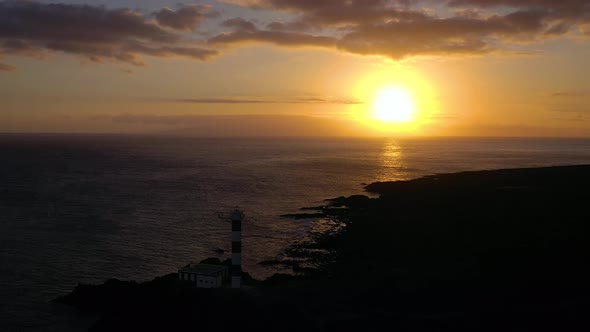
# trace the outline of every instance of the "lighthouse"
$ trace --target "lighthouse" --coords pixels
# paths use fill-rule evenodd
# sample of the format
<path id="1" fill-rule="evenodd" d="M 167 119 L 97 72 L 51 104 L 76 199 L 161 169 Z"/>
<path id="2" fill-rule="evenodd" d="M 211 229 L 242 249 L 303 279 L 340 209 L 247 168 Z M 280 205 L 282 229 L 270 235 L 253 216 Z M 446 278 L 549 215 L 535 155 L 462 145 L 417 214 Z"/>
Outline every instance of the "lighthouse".
<path id="1" fill-rule="evenodd" d="M 231 216 L 232 230 L 232 255 L 231 259 L 232 263 L 231 270 L 231 288 L 241 288 L 241 276 L 242 272 L 241 263 L 241 252 L 242 248 L 241 241 L 241 230 L 242 220 L 244 216 L 243 212 L 237 209 L 232 212 Z"/>

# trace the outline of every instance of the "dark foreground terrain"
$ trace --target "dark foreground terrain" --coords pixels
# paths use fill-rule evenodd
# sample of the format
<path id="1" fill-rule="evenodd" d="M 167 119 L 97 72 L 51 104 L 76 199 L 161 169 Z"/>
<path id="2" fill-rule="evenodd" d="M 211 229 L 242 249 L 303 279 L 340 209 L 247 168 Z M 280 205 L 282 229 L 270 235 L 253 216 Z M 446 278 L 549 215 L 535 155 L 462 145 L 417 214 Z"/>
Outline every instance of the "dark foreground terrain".
<path id="1" fill-rule="evenodd" d="M 379 199 L 360 196 L 334 198 L 324 207 L 309 208 L 300 215 L 290 215 L 293 219 L 319 217 L 331 228 L 313 235 L 311 241 L 295 245 L 287 250 L 288 259 L 263 263 L 291 265 L 298 276 L 276 275 L 262 282 L 249 280 L 249 286 L 241 290 L 221 289 L 214 290 L 192 289 L 173 274 L 141 284 L 111 280 L 100 286 L 80 285 L 70 294 L 57 300 L 85 311 L 99 313 L 101 317 L 91 331 L 174 330 L 217 331 L 235 330 L 276 331 L 541 331 L 590 331 L 590 273 L 587 267 L 590 257 L 590 166 L 561 167 L 471 172 L 431 176 L 410 181 L 370 184 L 366 190 L 380 195 Z"/>

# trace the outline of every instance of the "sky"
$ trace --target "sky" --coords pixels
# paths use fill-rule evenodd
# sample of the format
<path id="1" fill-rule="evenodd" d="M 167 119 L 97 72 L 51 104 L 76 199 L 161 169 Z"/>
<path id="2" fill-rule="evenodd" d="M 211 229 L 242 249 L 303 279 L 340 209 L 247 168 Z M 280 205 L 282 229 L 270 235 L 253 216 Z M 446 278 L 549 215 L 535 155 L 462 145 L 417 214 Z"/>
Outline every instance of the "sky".
<path id="1" fill-rule="evenodd" d="M 590 0 L 270 0 L 134 1 L 0 0 L 0 133 L 147 133 L 213 136 L 519 136 L 590 137 Z"/>

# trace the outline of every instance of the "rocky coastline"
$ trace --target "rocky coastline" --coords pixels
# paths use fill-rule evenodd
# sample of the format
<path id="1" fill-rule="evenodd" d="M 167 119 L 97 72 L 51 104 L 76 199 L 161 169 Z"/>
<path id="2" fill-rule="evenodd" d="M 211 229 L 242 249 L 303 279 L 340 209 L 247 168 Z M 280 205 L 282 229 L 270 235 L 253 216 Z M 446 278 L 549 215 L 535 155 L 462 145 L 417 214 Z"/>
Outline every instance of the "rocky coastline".
<path id="1" fill-rule="evenodd" d="M 261 282 L 248 277 L 244 289 L 193 289 L 172 274 L 143 283 L 110 280 L 100 286 L 80 285 L 71 293 L 55 300 L 87 312 L 100 313 L 100 318 L 91 331 L 167 330 L 191 327 L 206 331 L 242 329 L 297 331 L 380 330 L 383 324 L 392 328 L 417 331 L 578 330 L 586 321 L 586 306 L 590 301 L 587 266 L 590 249 L 590 190 L 590 165 L 440 174 L 408 181 L 374 183 L 367 186 L 367 191 L 378 194 L 378 198 L 363 196 L 341 197 L 329 200 L 322 206 L 302 209 L 302 213 L 283 217 L 297 219 L 315 218 L 328 225 L 323 231 L 310 235 L 310 241 L 296 244 L 286 249 L 284 258 L 261 263 L 291 266 L 296 273 L 292 275 L 275 275 Z"/>

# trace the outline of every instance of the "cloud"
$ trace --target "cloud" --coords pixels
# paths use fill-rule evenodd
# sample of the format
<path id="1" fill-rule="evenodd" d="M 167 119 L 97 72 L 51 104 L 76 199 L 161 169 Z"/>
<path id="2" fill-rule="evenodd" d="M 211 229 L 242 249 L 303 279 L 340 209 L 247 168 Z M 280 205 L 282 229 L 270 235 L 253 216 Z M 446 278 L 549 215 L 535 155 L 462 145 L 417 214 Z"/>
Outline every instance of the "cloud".
<path id="1" fill-rule="evenodd" d="M 210 39 L 213 44 L 221 43 L 228 44 L 257 41 L 286 46 L 316 46 L 339 49 L 351 53 L 365 55 L 379 55 L 397 59 L 420 55 L 447 55 L 482 54 L 494 51 L 501 51 L 505 54 L 511 45 L 525 42 L 529 43 L 571 34 L 581 25 L 590 23 L 590 2 L 586 0 L 566 0 L 557 2 L 548 0 L 457 0 L 441 1 L 436 3 L 448 6 L 449 12 L 443 16 L 425 8 L 434 1 L 380 0 L 327 0 L 323 1 L 307 0 L 267 0 L 251 1 L 230 0 L 226 2 L 257 9 L 281 11 L 290 14 L 291 21 L 275 21 L 267 23 L 265 29 L 257 28 L 251 23 L 246 26 L 223 24 L 232 29 Z"/>
<path id="2" fill-rule="evenodd" d="M 350 99 L 326 97 L 297 97 L 295 98 L 274 99 L 264 98 L 202 98 L 170 99 L 158 99 L 158 101 L 203 104 L 329 104 L 352 105 L 364 104 L 364 102 L 356 99 Z"/>
<path id="3" fill-rule="evenodd" d="M 176 11 L 168 8 L 164 8 L 154 13 L 154 16 L 158 24 L 162 26 L 177 30 L 181 30 L 188 31 L 192 30 L 207 18 L 216 17 L 220 14 L 210 6 L 200 5 L 185 5 L 187 6 L 182 6 Z"/>
<path id="4" fill-rule="evenodd" d="M 454 114 L 434 114 L 430 116 L 429 115 L 428 119 L 435 120 L 455 120 L 460 118 L 458 115 Z"/>
<path id="5" fill-rule="evenodd" d="M 184 56 L 200 60 L 207 60 L 219 54 L 218 51 L 209 49 L 168 45 L 164 45 L 150 46 L 143 43 L 133 42 L 128 42 L 127 48 L 130 52 L 159 57 Z"/>
<path id="6" fill-rule="evenodd" d="M 251 22 L 239 17 L 237 17 L 227 20 L 222 23 L 222 26 L 230 28 L 235 30 L 248 31 L 256 31 L 257 29 L 255 25 Z"/>
<path id="7" fill-rule="evenodd" d="M 490 137 L 549 137 L 553 138 L 560 137 L 565 137 L 569 138 L 576 137 L 588 137 L 587 128 L 578 126 L 558 126 L 552 127 L 529 124 L 518 124 L 514 125 L 504 124 L 490 124 L 484 125 L 472 124 L 470 125 L 459 125 L 447 127 L 447 132 L 454 136 Z"/>
<path id="8" fill-rule="evenodd" d="M 325 98 L 311 97 L 307 97 L 305 98 L 296 98 L 294 101 L 298 103 L 311 103 L 338 104 L 355 105 L 360 104 L 364 104 L 364 101 L 362 101 L 354 99 L 341 99 Z"/>
<path id="9" fill-rule="evenodd" d="M 36 47 L 33 43 L 26 41 L 20 40 L 16 40 L 5 40 L 4 42 L 0 42 L 0 50 L 4 50 L 5 53 L 9 54 L 27 56 L 36 58 L 41 59 L 45 57 L 45 53 L 43 49 Z"/>
<path id="10" fill-rule="evenodd" d="M 558 1 L 552 0 L 449 0 L 448 3 L 453 6 L 468 6 L 493 7 L 504 6 L 516 8 L 520 8 L 524 7 L 557 9 L 570 8 L 586 8 L 590 7 L 587 0 L 562 0 Z"/>
<path id="11" fill-rule="evenodd" d="M 41 59 L 54 52 L 61 52 L 78 55 L 93 62 L 120 61 L 140 66 L 144 64 L 143 56 L 166 57 L 182 56 L 198 60 L 207 60 L 220 54 L 218 47 L 240 46 L 245 43 L 268 43 L 285 47 L 320 47 L 361 55 L 375 55 L 396 59 L 425 55 L 474 55 L 492 53 L 519 55 L 513 48 L 523 43 L 541 42 L 550 38 L 590 37 L 590 0 L 443 0 L 439 1 L 423 0 L 228 0 L 221 1 L 251 8 L 251 10 L 234 12 L 249 13 L 258 10 L 263 13 L 221 20 L 216 28 L 210 28 L 207 41 L 196 43 L 191 32 L 208 19 L 222 16 L 214 7 L 206 5 L 180 5 L 176 9 L 164 8 L 149 14 L 122 8 L 112 9 L 102 6 L 71 4 L 51 4 L 20 0 L 0 1 L 0 55 L 28 56 Z M 433 8 L 445 8 L 438 12 Z"/>
<path id="12" fill-rule="evenodd" d="M 192 115 L 188 114 L 168 115 L 142 114 L 120 114 L 107 117 L 95 118 L 96 121 L 109 121 L 116 124 L 120 124 L 130 128 L 142 128 L 146 130 L 155 128 L 166 133 L 196 136 L 215 137 L 230 135 L 240 137 L 248 136 L 252 137 L 271 136 L 288 136 L 292 137 L 307 136 L 367 136 L 366 128 L 360 128 L 359 124 L 337 119 L 303 116 L 273 115 L 233 115 L 229 116 L 217 115 Z"/>
<path id="13" fill-rule="evenodd" d="M 14 66 L 2 63 L 0 63 L 0 71 L 12 71 L 16 69 L 16 67 L 14 67 Z"/>
<path id="14" fill-rule="evenodd" d="M 588 94 L 584 92 L 568 91 L 562 91 L 560 92 L 556 92 L 551 95 L 554 97 L 583 97 L 588 95 Z"/>
<path id="15" fill-rule="evenodd" d="M 263 0 L 216 0 L 219 2 L 232 4 L 245 7 L 259 7 L 265 3 L 267 1 Z"/>
<path id="16" fill-rule="evenodd" d="M 266 30 L 261 30 L 256 27 L 254 23 L 240 18 L 234 18 L 223 22 L 222 26 L 230 28 L 232 32 L 224 32 L 207 40 L 209 44 L 230 44 L 250 42 L 264 42 L 284 46 L 307 46 L 330 47 L 335 47 L 338 39 L 326 36 L 316 36 L 309 34 L 286 31 Z"/>
<path id="17" fill-rule="evenodd" d="M 0 1 L 0 55 L 22 55 L 41 58 L 48 52 L 56 51 L 79 55 L 88 60 L 96 62 L 113 61 L 120 61 L 143 66 L 142 55 L 162 57 L 179 56 L 205 60 L 217 55 L 217 51 L 192 45 L 182 34 L 163 28 L 161 24 L 174 28 L 185 28 L 191 24 L 197 24 L 200 19 L 190 15 L 193 7 L 182 7 L 172 15 L 163 19 L 166 23 L 157 24 L 141 13 L 127 9 L 110 9 L 100 6 L 65 4 L 45 4 L 32 1 L 12 1 Z"/>
<path id="18" fill-rule="evenodd" d="M 448 1 L 451 6 L 465 6 L 478 7 L 488 9 L 498 7 L 506 7 L 515 9 L 518 11 L 536 11 L 542 13 L 544 21 L 549 28 L 546 32 L 553 33 L 564 33 L 575 27 L 576 24 L 583 23 L 590 23 L 590 2 L 586 0 L 562 0 L 560 1 L 548 0 L 457 0 Z"/>

